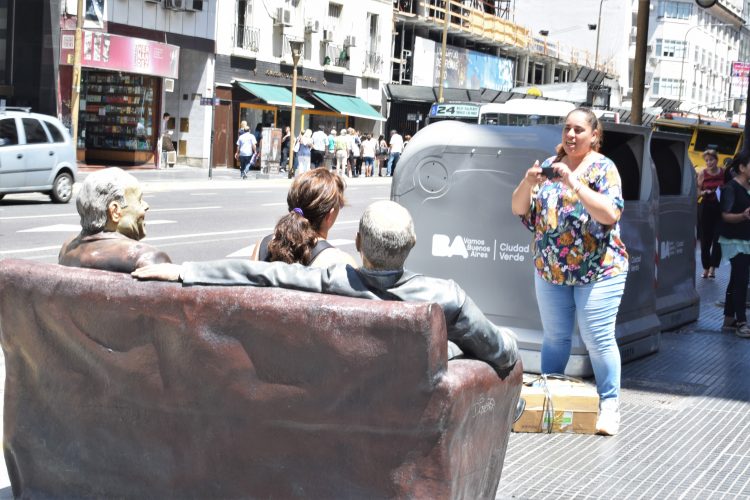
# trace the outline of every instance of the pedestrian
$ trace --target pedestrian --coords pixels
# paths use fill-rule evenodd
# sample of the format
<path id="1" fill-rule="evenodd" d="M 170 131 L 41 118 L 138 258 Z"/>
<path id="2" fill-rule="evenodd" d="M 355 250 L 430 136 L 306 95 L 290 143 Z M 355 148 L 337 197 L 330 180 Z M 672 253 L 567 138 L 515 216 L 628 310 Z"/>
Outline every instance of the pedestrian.
<path id="1" fill-rule="evenodd" d="M 327 149 L 328 137 L 324 130 L 324 125 L 319 125 L 317 130 L 312 135 L 311 165 L 313 169 L 323 166 L 326 152 Z"/>
<path id="2" fill-rule="evenodd" d="M 394 172 L 403 150 L 403 137 L 395 130 L 391 130 L 390 134 L 389 151 L 390 150 L 387 167 L 387 176 L 392 176 Z"/>
<path id="3" fill-rule="evenodd" d="M 239 160 L 240 164 L 240 173 L 242 179 L 246 179 L 254 156 L 257 154 L 257 143 L 254 135 L 250 133 L 249 127 L 245 127 L 241 133 L 236 144 L 237 148 L 235 154 L 235 159 Z"/>
<path id="4" fill-rule="evenodd" d="M 335 247 L 327 241 L 328 235 L 345 203 L 344 193 L 345 185 L 343 178 L 330 170 L 320 168 L 311 170 L 296 177 L 289 190 L 287 197 L 288 213 L 279 219 L 272 234 L 267 235 L 256 243 L 250 259 L 271 262 L 278 261 L 316 267 L 327 267 L 333 264 L 347 264 L 357 267 L 356 261 L 351 255 Z"/>
<path id="5" fill-rule="evenodd" d="M 731 168 L 735 175 L 721 190 L 720 201 L 723 223 L 721 227 L 719 240 L 724 258 L 730 261 L 730 276 L 725 295 L 723 330 L 734 330 L 737 337 L 750 338 L 750 326 L 747 325 L 746 308 L 748 277 L 750 270 L 750 193 L 750 153 L 744 150 L 734 158 Z"/>
<path id="6" fill-rule="evenodd" d="M 707 167 L 699 172 L 697 182 L 699 199 L 698 200 L 699 233 L 701 253 L 701 262 L 703 270 L 702 278 L 715 278 L 715 269 L 721 264 L 721 246 L 718 242 L 722 213 L 717 192 L 724 184 L 725 173 L 718 165 L 718 155 L 714 149 L 706 149 L 702 155 Z"/>
<path id="7" fill-rule="evenodd" d="M 350 144 L 346 129 L 342 128 L 339 135 L 336 137 L 334 146 L 335 150 L 336 164 L 336 170 L 339 175 L 344 176 L 347 166 L 347 162 L 349 154 Z"/>
<path id="8" fill-rule="evenodd" d="M 512 195 L 512 210 L 534 234 L 535 291 L 544 333 L 541 354 L 541 372 L 547 374 L 564 372 L 571 353 L 571 341 L 576 322 L 590 356 L 600 400 L 596 429 L 599 434 L 614 435 L 618 433 L 620 420 L 619 405 L 621 366 L 620 354 L 615 337 L 615 323 L 627 276 L 628 256 L 620 235 L 619 221 L 624 205 L 620 176 L 613 161 L 599 152 L 603 138 L 602 125 L 589 108 L 577 108 L 567 114 L 557 155 L 546 159 L 540 167 L 538 160 L 528 171 Z"/>
<path id="9" fill-rule="evenodd" d="M 327 168 L 331 169 L 335 169 L 336 162 L 335 155 L 335 141 L 337 134 L 336 128 L 332 128 L 328 136 L 327 161 Z"/>
<path id="10" fill-rule="evenodd" d="M 383 168 L 385 168 L 387 160 L 389 156 L 389 150 L 388 145 L 383 134 L 381 134 L 378 139 L 378 145 L 376 151 L 377 158 L 378 164 L 378 176 L 382 178 L 382 172 Z"/>
<path id="11" fill-rule="evenodd" d="M 349 177 L 358 177 L 358 164 L 361 160 L 361 142 L 357 132 L 354 128 L 349 128 L 348 133 L 350 140 L 350 149 L 348 166 L 349 168 L 348 173 Z"/>
<path id="12" fill-rule="evenodd" d="M 362 154 L 365 167 L 365 177 L 371 177 L 373 174 L 373 170 L 376 153 L 377 143 L 371 134 L 367 134 L 365 139 L 362 143 Z"/>
<path id="13" fill-rule="evenodd" d="M 162 145 L 161 149 L 160 162 L 159 168 L 167 168 L 168 164 L 168 152 L 174 151 L 174 146 L 171 139 L 171 134 L 168 134 L 168 129 L 169 121 L 171 116 L 169 112 L 165 112 L 162 117 L 161 128 Z M 164 142 L 167 135 L 169 135 L 168 141 L 171 146 L 171 150 Z"/>
<path id="14" fill-rule="evenodd" d="M 280 172 L 284 172 L 287 170 L 289 158 L 290 148 L 290 144 L 291 130 L 289 126 L 285 126 L 284 128 L 284 132 L 281 143 Z"/>
<path id="15" fill-rule="evenodd" d="M 250 168 L 259 169 L 261 168 L 261 157 L 260 153 L 262 150 L 262 135 L 263 125 L 261 122 L 257 122 L 253 135 L 256 141 L 256 153 L 251 161 Z"/>
<path id="16" fill-rule="evenodd" d="M 299 137 L 299 149 L 297 154 L 298 160 L 298 168 L 295 169 L 295 177 L 310 170 L 312 143 L 312 131 L 308 129 Z"/>

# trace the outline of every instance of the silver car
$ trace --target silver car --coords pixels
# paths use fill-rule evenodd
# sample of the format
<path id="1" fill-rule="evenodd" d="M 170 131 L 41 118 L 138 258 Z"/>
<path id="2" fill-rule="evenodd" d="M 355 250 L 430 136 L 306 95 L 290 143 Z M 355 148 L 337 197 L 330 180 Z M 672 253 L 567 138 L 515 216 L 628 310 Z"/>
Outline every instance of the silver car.
<path id="1" fill-rule="evenodd" d="M 21 110 L 7 109 L 0 111 L 0 199 L 10 193 L 40 192 L 48 194 L 54 203 L 68 203 L 72 197 L 77 168 L 76 153 L 69 132 L 57 118 Z"/>

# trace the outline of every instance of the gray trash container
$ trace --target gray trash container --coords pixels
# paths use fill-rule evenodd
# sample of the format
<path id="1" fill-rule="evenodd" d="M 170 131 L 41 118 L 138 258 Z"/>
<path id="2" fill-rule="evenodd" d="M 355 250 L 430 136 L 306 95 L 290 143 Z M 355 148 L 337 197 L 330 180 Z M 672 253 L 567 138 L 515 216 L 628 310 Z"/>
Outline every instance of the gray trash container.
<path id="1" fill-rule="evenodd" d="M 656 289 L 656 308 L 662 330 L 669 330 L 697 320 L 699 315 L 700 299 L 695 286 L 695 243 L 696 235 L 694 222 L 696 218 L 696 180 L 694 170 L 688 155 L 690 138 L 680 134 L 658 131 L 654 131 L 651 138 L 650 149 L 659 180 L 659 200 L 657 241 L 658 259 L 656 271 L 657 284 Z"/>
<path id="2" fill-rule="evenodd" d="M 534 274 L 531 251 L 532 235 L 511 211 L 510 201 L 512 193 L 526 171 L 537 159 L 541 161 L 551 155 L 561 138 L 561 126 L 510 127 L 477 125 L 448 121 L 429 125 L 414 136 L 401 157 L 392 185 L 391 198 L 409 209 L 415 221 L 418 242 L 406 264 L 409 269 L 430 275 L 457 280 L 493 323 L 513 328 L 517 332 L 525 370 L 539 373 L 542 330 L 533 286 Z M 617 126 L 628 129 L 612 133 L 612 149 L 631 173 L 622 177 L 628 191 L 635 195 L 627 200 L 623 224 L 623 237 L 630 251 L 630 235 L 639 241 L 632 244 L 638 265 L 628 278 L 625 296 L 618 320 L 617 335 L 624 361 L 655 351 L 659 345 L 659 322 L 656 316 L 653 277 L 655 254 L 656 175 L 651 168 L 646 168 L 646 175 L 641 175 L 640 169 L 651 164 L 647 154 L 648 129 Z M 571 358 L 565 373 L 576 376 L 587 376 L 592 373 L 588 355 L 580 336 L 574 335 Z M 628 293 L 627 287 L 643 288 Z M 611 139 L 607 132 L 604 145 Z M 639 223 L 648 227 L 641 230 Z"/>

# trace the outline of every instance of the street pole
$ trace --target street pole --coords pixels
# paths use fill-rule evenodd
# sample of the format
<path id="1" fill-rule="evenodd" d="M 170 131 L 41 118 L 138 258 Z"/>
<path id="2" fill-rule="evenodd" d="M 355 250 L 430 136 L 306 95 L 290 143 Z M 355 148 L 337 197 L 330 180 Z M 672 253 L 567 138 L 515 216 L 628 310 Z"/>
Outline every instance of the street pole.
<path id="1" fill-rule="evenodd" d="M 635 125 L 642 125 L 644 89 L 646 58 L 649 17 L 650 11 L 650 0 L 640 0 L 638 1 L 636 47 L 634 64 L 633 87 L 631 110 L 631 123 Z"/>
<path id="2" fill-rule="evenodd" d="M 599 46 L 601 27 L 601 23 L 602 9 L 603 3 L 607 0 L 600 0 L 599 11 L 598 16 L 596 40 L 595 53 L 594 69 L 597 69 L 598 63 L 599 50 Z"/>
<path id="3" fill-rule="evenodd" d="M 78 0 L 77 5 L 76 18 L 76 26 L 74 47 L 73 73 L 71 95 L 71 129 L 74 147 L 77 155 L 78 141 L 78 128 L 80 105 L 81 62 L 82 46 L 82 33 L 83 21 L 85 16 L 84 9 L 84 0 Z"/>
<path id="4" fill-rule="evenodd" d="M 298 69 L 297 71 L 298 64 L 301 54 L 302 46 L 303 42 L 290 40 L 290 47 L 292 54 L 293 63 L 292 86 L 291 120 L 289 146 L 288 173 L 288 178 L 292 178 L 294 174 L 293 170 L 294 148 L 295 142 L 296 98 Z"/>
<path id="5" fill-rule="evenodd" d="M 689 32 L 698 27 L 698 25 L 689 28 L 686 32 L 683 41 L 683 51 L 681 64 L 680 81 L 678 97 L 678 106 L 681 106 L 682 102 L 683 89 L 684 81 L 684 68 L 686 57 L 687 51 L 687 39 Z"/>
<path id="6" fill-rule="evenodd" d="M 446 62 L 447 38 L 450 15 L 450 11 L 449 0 L 445 0 L 444 5 L 444 23 L 442 37 L 440 71 L 439 79 L 438 102 L 440 103 L 444 102 L 443 91 L 446 67 L 445 69 Z"/>
<path id="7" fill-rule="evenodd" d="M 750 153 L 750 121 L 748 118 L 748 110 L 750 107 L 750 75 L 748 75 L 748 88 L 746 96 L 745 111 L 744 136 L 742 152 L 746 154 Z"/>

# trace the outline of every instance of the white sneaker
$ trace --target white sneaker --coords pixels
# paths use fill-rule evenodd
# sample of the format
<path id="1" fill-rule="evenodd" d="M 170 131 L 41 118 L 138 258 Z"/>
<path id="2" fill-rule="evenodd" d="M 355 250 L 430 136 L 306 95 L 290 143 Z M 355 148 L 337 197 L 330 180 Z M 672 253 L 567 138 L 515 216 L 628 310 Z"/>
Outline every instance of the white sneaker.
<path id="1" fill-rule="evenodd" d="M 610 398 L 601 401 L 599 407 L 599 416 L 597 420 L 596 427 L 597 434 L 611 436 L 616 435 L 619 431 L 620 421 L 619 402 L 617 398 Z"/>

